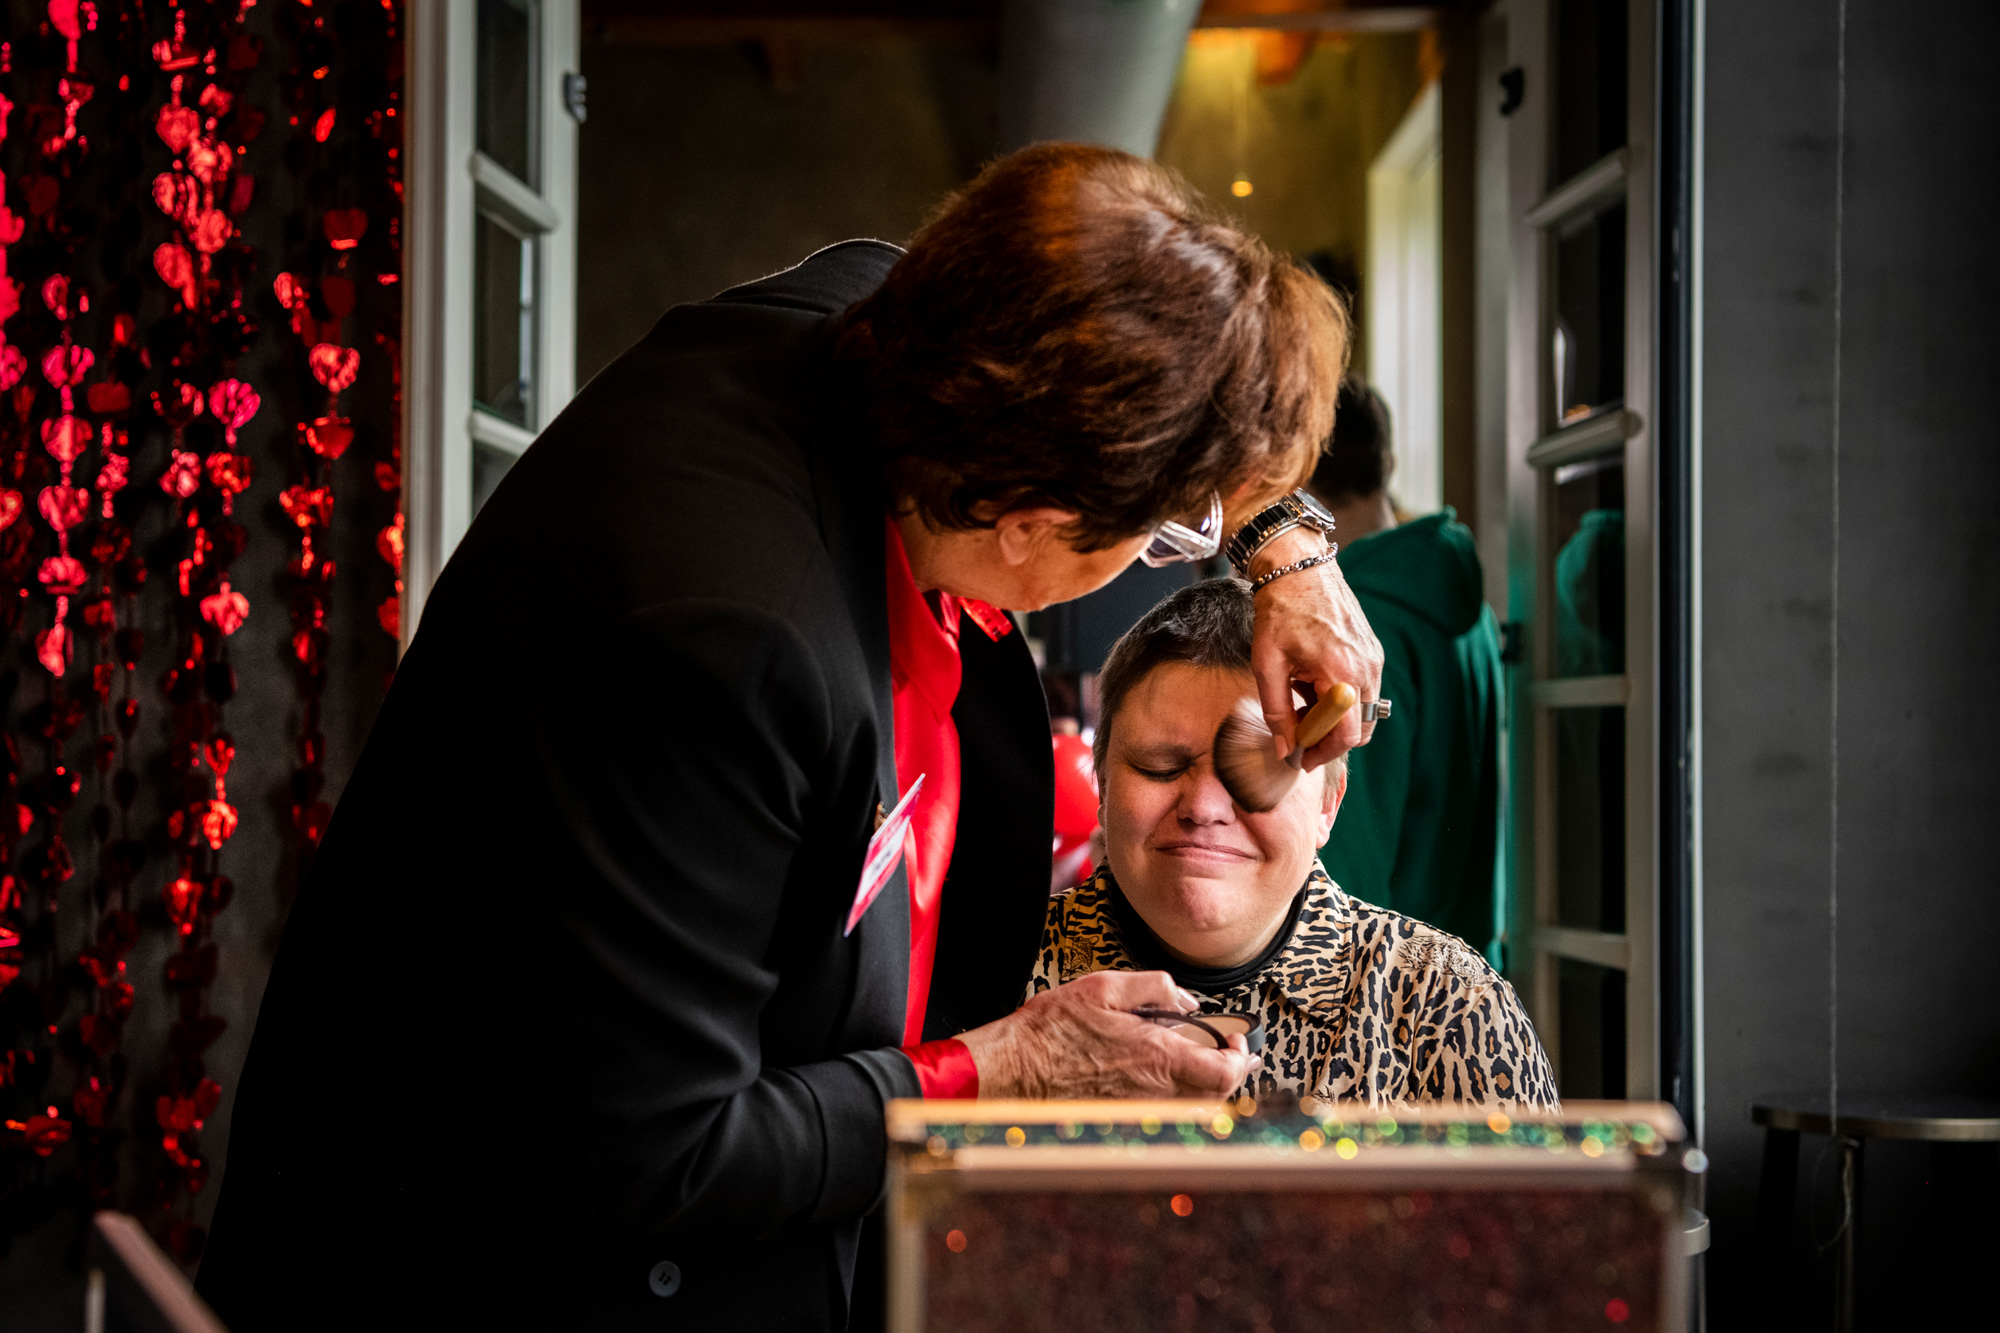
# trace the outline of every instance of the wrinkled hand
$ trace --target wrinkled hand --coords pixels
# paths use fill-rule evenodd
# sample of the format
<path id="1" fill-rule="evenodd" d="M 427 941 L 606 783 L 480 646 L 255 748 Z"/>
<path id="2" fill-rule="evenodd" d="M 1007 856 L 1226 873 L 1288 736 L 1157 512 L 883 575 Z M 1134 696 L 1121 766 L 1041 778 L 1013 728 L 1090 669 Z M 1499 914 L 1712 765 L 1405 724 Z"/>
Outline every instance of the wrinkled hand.
<path id="1" fill-rule="evenodd" d="M 1259 1063 L 1237 1035 L 1228 1051 L 1205 1048 L 1126 1011 L 1150 1006 L 1191 1013 L 1199 1006 L 1163 972 L 1106 972 L 1094 973 L 1035 996 L 1009 1016 L 960 1035 L 977 1064 L 981 1097 L 1114 1099 L 1186 1097 L 1217 1098 L 1231 1095 Z"/>
<path id="2" fill-rule="evenodd" d="M 1265 721 L 1279 741 L 1279 754 L 1288 756 L 1294 744 L 1300 711 L 1293 703 L 1293 682 L 1305 682 L 1321 693 L 1341 682 L 1354 686 L 1362 702 L 1379 700 L 1384 653 L 1336 561 L 1280 577 L 1257 592 L 1252 665 Z M 1325 538 L 1302 527 L 1282 534 L 1257 553 L 1249 575 L 1253 579 L 1273 568 L 1324 552 Z M 1374 722 L 1363 723 L 1358 706 L 1304 757 L 1305 768 L 1313 770 L 1372 738 Z"/>

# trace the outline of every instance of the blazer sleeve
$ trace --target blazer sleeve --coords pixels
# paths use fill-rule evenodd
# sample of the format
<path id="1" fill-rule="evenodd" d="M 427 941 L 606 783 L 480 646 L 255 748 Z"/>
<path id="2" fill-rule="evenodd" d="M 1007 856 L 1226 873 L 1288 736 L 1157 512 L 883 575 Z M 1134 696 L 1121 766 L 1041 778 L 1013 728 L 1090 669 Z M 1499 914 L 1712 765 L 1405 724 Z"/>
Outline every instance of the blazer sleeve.
<path id="1" fill-rule="evenodd" d="M 885 1166 L 884 1101 L 921 1094 L 913 1067 L 894 1049 L 862 1051 L 781 1069 L 764 1066 L 759 1018 L 782 978 L 774 950 L 781 912 L 825 912 L 835 933 L 845 904 L 802 901 L 800 852 L 828 812 L 829 792 L 851 771 L 815 657 L 796 629 L 771 612 L 735 602 L 689 600 L 634 613 L 613 628 L 598 657 L 617 690 L 552 698 L 533 739 L 532 764 L 546 788 L 558 881 L 545 886 L 563 1066 L 558 1084 L 576 1091 L 558 1120 L 578 1124 L 578 1155 L 565 1169 L 582 1213 L 614 1235 L 764 1238 L 806 1224 L 860 1217 L 878 1202 Z"/>

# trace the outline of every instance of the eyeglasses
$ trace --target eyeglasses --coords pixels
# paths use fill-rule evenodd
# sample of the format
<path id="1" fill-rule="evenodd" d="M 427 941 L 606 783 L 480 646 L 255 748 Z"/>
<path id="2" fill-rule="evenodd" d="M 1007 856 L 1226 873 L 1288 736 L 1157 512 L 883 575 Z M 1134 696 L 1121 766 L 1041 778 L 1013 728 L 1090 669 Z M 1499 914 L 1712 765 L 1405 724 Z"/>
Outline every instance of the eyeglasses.
<path id="1" fill-rule="evenodd" d="M 1206 515 L 1193 527 L 1174 521 L 1163 522 L 1154 529 L 1149 543 L 1139 557 L 1146 566 L 1156 568 L 1211 559 L 1219 551 L 1223 534 L 1224 511 L 1219 492 L 1212 492 Z"/>

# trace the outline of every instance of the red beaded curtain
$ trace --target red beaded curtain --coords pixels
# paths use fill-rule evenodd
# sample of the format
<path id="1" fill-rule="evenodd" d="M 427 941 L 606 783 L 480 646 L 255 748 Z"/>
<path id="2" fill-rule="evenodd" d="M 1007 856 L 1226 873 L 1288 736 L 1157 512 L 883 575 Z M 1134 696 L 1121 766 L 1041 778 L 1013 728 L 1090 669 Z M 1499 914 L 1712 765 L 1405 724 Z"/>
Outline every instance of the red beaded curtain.
<path id="1" fill-rule="evenodd" d="M 137 1212 L 185 1264 L 197 1260 L 228 1100 L 285 910 L 330 814 L 332 797 L 393 669 L 400 593 L 400 305 L 402 5 L 395 0 L 10 0 L 0 13 L 0 720 L 0 1247 L 29 1227 L 77 1225 L 96 1206 Z"/>

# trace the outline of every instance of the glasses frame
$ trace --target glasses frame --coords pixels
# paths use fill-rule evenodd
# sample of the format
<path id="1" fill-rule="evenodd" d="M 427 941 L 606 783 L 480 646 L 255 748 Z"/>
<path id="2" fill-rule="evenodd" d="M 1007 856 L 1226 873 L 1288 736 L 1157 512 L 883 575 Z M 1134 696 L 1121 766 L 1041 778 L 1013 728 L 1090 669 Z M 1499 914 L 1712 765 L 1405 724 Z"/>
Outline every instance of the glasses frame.
<path id="1" fill-rule="evenodd" d="M 1212 492 L 1206 515 L 1195 528 L 1173 520 L 1161 522 L 1152 531 L 1150 541 L 1140 554 L 1141 561 L 1150 568 L 1161 568 L 1178 564 L 1204 562 L 1214 557 L 1222 547 L 1224 508 L 1219 492 Z"/>

